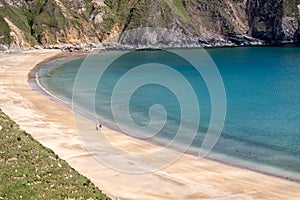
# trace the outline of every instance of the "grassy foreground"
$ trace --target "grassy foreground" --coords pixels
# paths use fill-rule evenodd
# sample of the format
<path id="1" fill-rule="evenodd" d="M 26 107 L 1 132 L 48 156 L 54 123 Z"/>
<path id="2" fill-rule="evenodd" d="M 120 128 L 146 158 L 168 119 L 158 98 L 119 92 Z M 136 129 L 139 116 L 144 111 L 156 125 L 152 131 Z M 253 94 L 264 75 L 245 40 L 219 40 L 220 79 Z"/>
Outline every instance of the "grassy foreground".
<path id="1" fill-rule="evenodd" d="M 0 110 L 0 125 L 2 126 L 2 130 L 0 130 L 0 200 L 3 199 L 110 199 L 105 195 L 88 179 L 80 174 L 68 165 L 66 161 L 62 160 L 51 150 L 43 146 L 30 135 L 20 129 L 17 124 L 10 119 Z"/>

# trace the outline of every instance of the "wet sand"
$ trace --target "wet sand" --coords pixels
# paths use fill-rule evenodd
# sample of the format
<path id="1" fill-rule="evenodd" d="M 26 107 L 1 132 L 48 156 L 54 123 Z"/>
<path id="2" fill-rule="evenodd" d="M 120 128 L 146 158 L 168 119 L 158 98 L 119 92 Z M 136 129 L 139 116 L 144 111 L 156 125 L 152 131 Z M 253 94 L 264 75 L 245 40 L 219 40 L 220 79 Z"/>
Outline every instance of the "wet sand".
<path id="1" fill-rule="evenodd" d="M 45 146 L 51 149 L 80 173 L 91 179 L 102 191 L 114 199 L 186 199 L 300 199 L 300 184 L 298 183 L 231 166 L 205 159 L 200 159 L 194 156 L 185 154 L 173 164 L 161 170 L 151 173 L 137 175 L 118 171 L 105 166 L 95 159 L 83 145 L 77 132 L 73 114 L 69 109 L 51 99 L 46 95 L 40 94 L 31 88 L 28 82 L 28 74 L 37 64 L 60 53 L 61 51 L 39 50 L 10 54 L 0 54 L 0 108 L 26 131 Z M 151 151 L 160 147 L 119 133 L 103 126 L 101 130 L 114 145 L 132 152 Z M 87 127 L 95 127 L 95 124 L 77 116 L 83 122 L 91 125 Z"/>

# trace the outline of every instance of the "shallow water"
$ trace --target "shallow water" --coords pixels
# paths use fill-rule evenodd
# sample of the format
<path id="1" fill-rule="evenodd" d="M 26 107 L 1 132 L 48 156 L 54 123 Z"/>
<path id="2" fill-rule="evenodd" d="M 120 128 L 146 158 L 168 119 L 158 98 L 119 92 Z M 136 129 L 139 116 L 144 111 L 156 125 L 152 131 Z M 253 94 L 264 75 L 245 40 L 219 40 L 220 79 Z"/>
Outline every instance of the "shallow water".
<path id="1" fill-rule="evenodd" d="M 300 96 L 299 88 L 300 84 L 300 47 L 244 47 L 242 48 L 224 48 L 208 49 L 207 51 L 215 63 L 222 77 L 226 92 L 227 110 L 225 123 L 221 136 L 213 150 L 212 158 L 214 154 L 223 155 L 222 159 L 237 159 L 251 162 L 280 169 L 288 176 L 289 171 L 300 175 Z M 201 146 L 211 118 L 211 104 L 209 92 L 202 78 L 193 67 L 183 62 L 179 62 L 175 59 L 166 59 L 167 53 L 163 51 L 138 51 L 130 54 L 127 60 L 122 60 L 111 65 L 99 81 L 95 94 L 95 110 L 101 120 L 114 124 L 114 119 L 111 107 L 112 96 L 114 87 L 123 75 L 134 68 L 133 64 L 146 64 L 154 60 L 166 64 L 184 76 L 190 83 L 198 99 L 200 110 L 200 125 L 192 123 L 188 117 L 181 119 L 180 101 L 169 88 L 154 84 L 148 84 L 138 88 L 135 92 L 125 91 L 117 94 L 120 99 L 132 92 L 129 104 L 130 113 L 134 122 L 142 127 L 150 124 L 149 110 L 152 105 L 159 104 L 163 106 L 167 113 L 167 119 L 162 130 L 157 133 L 155 138 L 174 139 L 181 121 L 187 127 L 197 127 L 198 131 L 192 145 L 197 149 Z M 39 72 L 42 85 L 55 95 L 65 100 L 71 101 L 75 77 L 84 58 L 65 62 L 62 66 L 51 71 L 43 67 Z M 102 67 L 101 63 L 112 55 L 111 51 L 100 55 L 98 59 L 93 61 L 97 67 L 91 67 L 84 76 L 86 78 L 85 83 L 88 85 L 92 76 Z M 80 93 L 81 98 L 77 98 L 75 103 L 79 105 L 88 112 L 92 112 L 90 105 L 85 105 L 86 99 L 93 91 L 88 88 Z M 158 75 L 150 72 L 146 74 L 141 71 L 136 71 L 134 76 L 143 80 L 147 77 Z M 175 78 L 166 74 L 164 80 L 174 85 L 181 85 Z M 185 100 L 185 109 L 192 112 L 196 107 Z M 62 63 L 51 63 L 56 67 Z M 154 69 L 158 64 L 151 64 Z M 135 129 L 128 124 L 128 129 Z M 156 112 L 158 116 L 162 113 Z M 186 52 L 191 51 L 185 48 Z"/>

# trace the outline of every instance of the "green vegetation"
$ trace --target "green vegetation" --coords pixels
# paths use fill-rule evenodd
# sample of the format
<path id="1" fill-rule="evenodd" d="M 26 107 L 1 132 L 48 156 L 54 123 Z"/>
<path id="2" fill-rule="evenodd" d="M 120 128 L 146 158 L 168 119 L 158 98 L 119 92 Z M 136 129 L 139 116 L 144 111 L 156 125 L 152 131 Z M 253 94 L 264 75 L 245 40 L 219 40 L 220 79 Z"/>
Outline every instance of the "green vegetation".
<path id="1" fill-rule="evenodd" d="M 49 43 L 56 43 L 57 39 L 56 35 L 62 30 L 65 30 L 67 26 L 67 21 L 63 15 L 60 7 L 56 5 L 54 0 L 50 0 L 46 2 L 37 2 L 38 7 L 39 9 L 35 8 L 34 4 L 32 7 L 32 10 L 36 9 L 32 17 L 32 33 L 35 38 L 37 38 L 38 42 L 42 44 Z"/>
<path id="2" fill-rule="evenodd" d="M 189 14 L 184 6 L 183 1 L 181 0 L 174 0 L 174 3 L 172 3 L 168 0 L 165 0 L 165 1 L 170 7 L 174 9 L 176 13 L 180 16 L 180 19 L 184 22 L 188 23 L 192 23 L 192 21 Z"/>
<path id="3" fill-rule="evenodd" d="M 10 30 L 9 26 L 8 25 L 2 17 L 0 17 L 0 44 L 9 44 L 11 43 Z"/>
<path id="4" fill-rule="evenodd" d="M 107 8 L 105 8 L 105 12 L 107 13 L 106 18 L 108 20 L 104 20 L 103 25 L 103 26 L 105 30 L 109 30 L 109 28 L 112 28 L 114 24 L 118 24 L 121 25 L 126 23 L 127 18 L 130 13 L 130 9 L 134 7 L 134 2 L 136 1 L 128 0 L 118 1 L 110 0 L 106 0 L 105 3 L 107 6 Z"/>
<path id="5" fill-rule="evenodd" d="M 251 36 L 260 38 L 260 36 L 266 34 L 255 34 L 256 24 L 260 23 L 258 29 L 266 31 L 269 39 L 283 33 L 273 33 L 272 31 L 280 31 L 281 22 L 284 17 L 288 17 L 295 29 L 299 29 L 299 23 L 300 15 L 298 7 L 300 0 L 279 1 L 273 0 L 275 4 L 266 3 L 262 0 L 257 3 L 253 1 L 236 0 L 232 1 L 210 0 L 161 0 L 157 1 L 139 0 L 104 0 L 104 5 L 99 4 L 95 1 L 87 0 L 78 1 L 60 0 L 41 0 L 27 1 L 10 0 L 9 2 L 5 0 L 0 0 L 0 39 L 0 43 L 13 43 L 14 38 L 10 36 L 10 29 L 4 19 L 6 18 L 22 31 L 25 38 L 26 42 L 32 45 L 39 43 L 43 45 L 49 44 L 70 43 L 84 43 L 88 41 L 102 41 L 111 36 L 112 29 L 119 31 L 149 26 L 174 29 L 183 31 L 185 33 L 197 36 L 202 35 L 218 35 L 222 36 L 245 34 L 248 28 Z M 269 26 L 264 27 L 260 24 L 265 24 Z M 261 20 L 256 20 L 258 16 Z M 292 38 L 294 33 L 290 33 Z"/>
<path id="6" fill-rule="evenodd" d="M 68 165 L 66 161 L 62 160 L 49 149 L 44 147 L 25 132 L 19 129 L 18 125 L 11 120 L 0 110 L 0 124 L 3 128 L 0 132 L 0 166 L 1 170 L 0 175 L 0 199 L 69 199 L 109 199 L 106 195 L 102 194 L 100 190 L 88 179 L 80 174 Z"/>
<path id="7" fill-rule="evenodd" d="M 6 6 L 4 7 L 0 7 L 0 17 L 9 19 L 11 22 L 23 32 L 26 39 L 30 44 L 36 44 L 36 42 L 35 38 L 31 35 L 30 31 L 31 29 L 28 23 L 28 20 L 22 9 L 17 9 L 8 5 L 4 0 L 0 0 L 0 4 L 1 3 Z M 12 42 L 10 37 L 10 39 L 6 39 L 6 42 L 10 42 L 8 44 Z M 6 33 L 8 30 L 10 33 L 10 29 L 9 26 L 7 31 L 6 29 Z M 2 23 L 0 21 L 0 27 Z"/>

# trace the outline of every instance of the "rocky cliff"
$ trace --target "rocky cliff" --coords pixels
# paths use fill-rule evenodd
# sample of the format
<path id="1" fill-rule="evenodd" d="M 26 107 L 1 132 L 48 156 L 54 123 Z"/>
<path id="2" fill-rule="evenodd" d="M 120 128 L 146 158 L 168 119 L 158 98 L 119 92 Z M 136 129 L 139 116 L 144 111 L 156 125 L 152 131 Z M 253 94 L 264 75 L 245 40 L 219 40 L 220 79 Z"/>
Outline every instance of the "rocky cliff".
<path id="1" fill-rule="evenodd" d="M 268 43 L 299 42 L 300 38 L 299 22 L 300 18 L 300 0 L 182 0 L 75 0 L 71 1 L 65 0 L 0 0 L 0 43 L 12 46 L 26 46 L 60 44 L 79 44 L 98 43 L 103 41 L 127 30 L 142 27 L 161 27 L 180 32 L 192 38 L 192 42 L 204 45 L 229 45 L 256 44 L 260 41 Z M 130 39 L 126 38 L 127 43 L 131 43 Z"/>
<path id="2" fill-rule="evenodd" d="M 249 34 L 254 37 L 259 38 L 268 42 L 291 42 L 299 40 L 299 26 L 300 0 L 267 0 L 269 1 L 261 0 L 248 0 L 246 12 L 248 17 L 249 27 Z"/>

